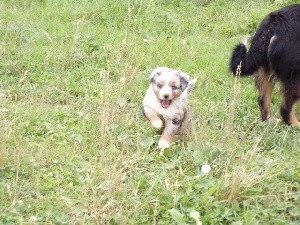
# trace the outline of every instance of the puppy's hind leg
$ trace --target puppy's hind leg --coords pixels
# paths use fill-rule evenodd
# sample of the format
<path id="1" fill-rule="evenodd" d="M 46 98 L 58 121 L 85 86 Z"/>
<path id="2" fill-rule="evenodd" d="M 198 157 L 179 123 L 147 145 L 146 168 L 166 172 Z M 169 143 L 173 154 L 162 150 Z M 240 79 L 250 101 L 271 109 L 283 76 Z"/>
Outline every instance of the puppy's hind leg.
<path id="1" fill-rule="evenodd" d="M 181 120 L 174 119 L 172 120 L 166 120 L 166 124 L 160 139 L 158 143 L 158 147 L 162 149 L 170 147 L 170 145 L 171 145 L 175 135 L 178 131 L 181 125 Z"/>
<path id="2" fill-rule="evenodd" d="M 151 123 L 151 125 L 155 128 L 159 130 L 161 130 L 163 126 L 163 122 L 162 121 L 159 117 L 155 110 L 147 106 L 143 106 L 143 112 L 144 114 L 148 119 Z"/>

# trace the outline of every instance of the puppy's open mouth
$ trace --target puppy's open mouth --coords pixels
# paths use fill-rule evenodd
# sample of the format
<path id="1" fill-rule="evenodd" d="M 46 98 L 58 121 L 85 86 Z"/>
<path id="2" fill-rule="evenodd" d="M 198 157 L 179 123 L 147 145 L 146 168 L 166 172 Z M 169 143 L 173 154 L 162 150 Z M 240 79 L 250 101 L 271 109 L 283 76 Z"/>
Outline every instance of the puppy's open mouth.
<path id="1" fill-rule="evenodd" d="M 168 108 L 171 104 L 172 100 L 169 100 L 165 99 L 160 101 L 161 102 L 161 106 L 164 108 Z"/>

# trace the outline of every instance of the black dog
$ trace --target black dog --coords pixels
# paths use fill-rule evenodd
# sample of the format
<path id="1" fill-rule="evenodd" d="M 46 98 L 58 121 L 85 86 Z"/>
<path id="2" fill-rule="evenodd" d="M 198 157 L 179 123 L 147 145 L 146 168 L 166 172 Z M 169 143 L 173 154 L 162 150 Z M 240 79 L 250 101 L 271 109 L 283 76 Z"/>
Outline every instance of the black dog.
<path id="1" fill-rule="evenodd" d="M 300 4 L 294 4 L 275 11 L 265 17 L 256 31 L 251 41 L 251 46 L 248 53 L 245 44 L 240 44 L 235 47 L 232 54 L 230 64 L 230 69 L 233 74 L 237 76 L 256 74 L 256 85 L 259 92 L 258 102 L 260 109 L 262 120 L 268 120 L 271 116 L 270 108 L 271 100 L 271 96 L 275 82 L 278 81 L 281 83 L 283 100 L 281 106 L 280 111 L 283 121 L 288 124 L 293 124 L 300 128 L 300 124 L 295 115 L 295 104 L 300 97 Z"/>

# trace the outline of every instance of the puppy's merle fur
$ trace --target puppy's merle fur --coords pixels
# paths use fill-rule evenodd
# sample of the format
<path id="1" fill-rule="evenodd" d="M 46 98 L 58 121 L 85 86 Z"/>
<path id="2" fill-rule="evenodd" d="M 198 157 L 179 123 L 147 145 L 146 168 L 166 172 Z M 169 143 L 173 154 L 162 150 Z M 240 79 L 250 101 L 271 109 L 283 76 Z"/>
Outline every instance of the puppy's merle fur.
<path id="1" fill-rule="evenodd" d="M 159 67 L 153 71 L 150 76 L 150 84 L 143 101 L 143 110 L 144 114 L 149 120 L 154 128 L 161 130 L 163 129 L 161 137 L 158 144 L 159 148 L 168 148 L 174 140 L 174 136 L 178 134 L 179 130 L 184 131 L 179 133 L 187 133 L 191 112 L 188 106 L 188 96 L 192 88 L 194 87 L 196 80 L 190 80 L 190 77 L 186 74 L 178 70 L 174 70 L 166 67 Z M 163 118 L 164 122 L 160 119 Z"/>

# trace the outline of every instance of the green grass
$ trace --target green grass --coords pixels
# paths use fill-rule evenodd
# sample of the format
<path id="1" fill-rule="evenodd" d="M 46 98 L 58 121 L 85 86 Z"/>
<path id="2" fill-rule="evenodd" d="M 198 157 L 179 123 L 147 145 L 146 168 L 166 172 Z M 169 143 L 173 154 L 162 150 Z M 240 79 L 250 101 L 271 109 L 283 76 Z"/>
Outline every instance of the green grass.
<path id="1" fill-rule="evenodd" d="M 251 35 L 263 17 L 269 12 L 294 1 L 238 0 L 234 1 L 194 0 L 124 0 L 81 0 L 5 0 L 0 2 L 0 213 L 0 224 L 202 224 L 300 224 L 300 147 L 299 129 L 279 123 L 260 121 L 256 92 L 253 83 L 253 77 L 235 80 L 228 71 L 228 61 L 233 46 L 244 37 Z M 141 104 L 148 82 L 150 71 L 159 65 L 180 69 L 197 78 L 197 84 L 190 98 L 190 104 L 194 111 L 193 130 L 187 146 L 177 143 L 170 150 L 160 151 L 155 150 L 159 136 L 141 114 Z M 280 94 L 276 85 L 277 92 L 273 96 L 272 111 L 279 119 Z M 204 164 L 210 164 L 213 170 L 207 175 L 201 174 L 200 167 Z"/>

